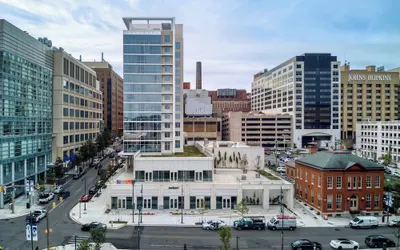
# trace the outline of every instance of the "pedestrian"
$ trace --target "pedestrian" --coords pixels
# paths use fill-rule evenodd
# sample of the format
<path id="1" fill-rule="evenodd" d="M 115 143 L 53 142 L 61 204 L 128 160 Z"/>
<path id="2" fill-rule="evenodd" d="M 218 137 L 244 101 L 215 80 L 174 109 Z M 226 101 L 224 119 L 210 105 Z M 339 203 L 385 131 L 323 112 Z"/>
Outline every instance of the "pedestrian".
<path id="1" fill-rule="evenodd" d="M 39 250 L 39 249 L 38 245 L 35 249 L 35 250 Z"/>

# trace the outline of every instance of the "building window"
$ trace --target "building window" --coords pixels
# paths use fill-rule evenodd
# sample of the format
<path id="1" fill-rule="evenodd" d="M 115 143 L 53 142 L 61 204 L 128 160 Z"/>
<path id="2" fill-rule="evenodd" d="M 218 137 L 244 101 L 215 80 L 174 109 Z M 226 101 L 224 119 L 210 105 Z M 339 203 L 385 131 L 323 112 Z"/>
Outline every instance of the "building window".
<path id="1" fill-rule="evenodd" d="M 311 203 L 314 204 L 314 191 L 312 188 L 311 193 Z"/>
<path id="2" fill-rule="evenodd" d="M 63 142 L 64 145 L 68 144 L 68 136 L 64 136 L 63 139 L 64 144 Z"/>
<path id="3" fill-rule="evenodd" d="M 304 179 L 301 177 L 303 177 L 302 170 L 301 168 L 300 171 L 300 179 Z"/>
<path id="4" fill-rule="evenodd" d="M 165 132 L 165 138 L 170 138 L 170 132 Z"/>
<path id="5" fill-rule="evenodd" d="M 68 122 L 63 122 L 63 130 L 68 130 Z"/>
<path id="6" fill-rule="evenodd" d="M 337 196 L 336 194 L 336 209 L 338 210 L 342 209 L 342 195 L 338 194 Z"/>
<path id="7" fill-rule="evenodd" d="M 305 181 L 308 182 L 308 174 L 306 170 L 305 173 Z"/>
<path id="8" fill-rule="evenodd" d="M 380 186 L 380 176 L 376 176 L 375 179 L 375 188 L 379 188 Z"/>
<path id="9" fill-rule="evenodd" d="M 371 194 L 367 193 L 369 194 L 366 194 L 366 208 L 371 208 Z"/>
<path id="10" fill-rule="evenodd" d="M 360 175 L 358 178 L 358 188 L 361 189 L 362 187 L 362 178 Z"/>
<path id="11" fill-rule="evenodd" d="M 327 195 L 327 208 L 328 210 L 332 210 L 333 204 L 333 196 L 331 195 Z"/>
<path id="12" fill-rule="evenodd" d="M 164 35 L 164 43 L 171 43 L 171 36 L 169 35 Z"/>
<path id="13" fill-rule="evenodd" d="M 322 194 L 318 193 L 318 205 L 317 203 L 318 207 L 319 209 L 321 205 L 321 195 Z"/>
<path id="14" fill-rule="evenodd" d="M 181 46 L 180 42 L 176 42 L 175 45 L 175 49 L 181 49 L 181 47 L 180 44 Z"/>
<path id="15" fill-rule="evenodd" d="M 318 176 L 318 185 L 320 188 L 321 184 L 321 176 Z"/>
<path id="16" fill-rule="evenodd" d="M 348 177 L 348 179 L 347 183 L 348 189 L 351 189 L 351 177 Z"/>
<path id="17" fill-rule="evenodd" d="M 175 143 L 175 148 L 180 148 L 180 140 L 176 140 Z"/>
<path id="18" fill-rule="evenodd" d="M 332 176 L 328 176 L 327 181 L 327 187 L 328 189 L 332 189 L 333 187 L 333 177 Z"/>
<path id="19" fill-rule="evenodd" d="M 357 177 L 353 177 L 353 189 L 356 189 L 356 185 Z"/>
<path id="20" fill-rule="evenodd" d="M 313 186 L 314 182 L 314 173 L 312 173 L 311 178 L 311 183 Z"/>
<path id="21" fill-rule="evenodd" d="M 337 189 L 341 189 L 342 187 L 342 177 L 341 176 L 337 176 L 336 179 L 336 187 Z"/>
<path id="22" fill-rule="evenodd" d="M 379 208 L 380 199 L 380 195 L 379 194 L 375 194 L 374 199 L 374 206 L 375 208 Z"/>

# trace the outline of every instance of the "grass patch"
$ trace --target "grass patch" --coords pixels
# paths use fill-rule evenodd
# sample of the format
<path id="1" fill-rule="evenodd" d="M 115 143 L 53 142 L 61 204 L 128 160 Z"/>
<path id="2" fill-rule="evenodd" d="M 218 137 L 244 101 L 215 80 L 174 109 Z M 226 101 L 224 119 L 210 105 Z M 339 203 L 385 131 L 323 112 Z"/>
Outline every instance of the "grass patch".
<path id="1" fill-rule="evenodd" d="M 281 179 L 263 170 L 262 170 L 258 172 L 260 173 L 260 174 L 265 177 L 269 179 L 270 180 L 279 180 Z"/>
<path id="2" fill-rule="evenodd" d="M 125 221 L 109 221 L 110 224 L 126 224 L 129 222 Z"/>
<path id="3" fill-rule="evenodd" d="M 196 147 L 192 146 L 184 146 L 184 152 L 180 152 L 172 154 L 160 155 L 142 155 L 139 157 L 205 157 L 205 155 L 199 151 Z"/>

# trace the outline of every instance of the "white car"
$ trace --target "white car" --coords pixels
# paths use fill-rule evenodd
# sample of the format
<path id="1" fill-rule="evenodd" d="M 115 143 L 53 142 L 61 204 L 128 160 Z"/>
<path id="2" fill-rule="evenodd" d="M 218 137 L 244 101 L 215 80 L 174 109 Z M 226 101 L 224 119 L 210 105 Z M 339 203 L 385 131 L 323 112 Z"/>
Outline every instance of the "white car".
<path id="1" fill-rule="evenodd" d="M 43 193 L 39 195 L 39 203 L 47 203 L 51 201 L 49 200 L 53 200 L 54 196 L 54 194 L 52 193 Z"/>
<path id="2" fill-rule="evenodd" d="M 226 223 L 224 221 L 220 220 L 211 220 L 209 221 L 208 221 L 204 223 L 203 222 L 202 228 L 206 230 L 215 230 L 219 229 L 224 226 L 226 226 Z"/>
<path id="3" fill-rule="evenodd" d="M 335 240 L 333 240 L 330 242 L 330 246 L 335 249 L 358 249 L 359 247 L 359 243 L 355 242 L 357 241 L 350 240 L 343 238 L 339 238 Z"/>
<path id="4" fill-rule="evenodd" d="M 93 164 L 97 165 L 98 163 L 99 165 L 100 161 L 98 158 L 95 158 L 93 162 Z"/>
<path id="5" fill-rule="evenodd" d="M 37 217 L 38 221 L 39 221 L 46 217 L 47 213 L 47 210 L 35 210 L 34 212 L 33 210 L 33 215 L 34 213 Z"/>
<path id="6" fill-rule="evenodd" d="M 65 189 L 61 186 L 60 186 L 56 187 L 56 188 L 53 192 L 54 194 L 58 194 Z"/>
<path id="7" fill-rule="evenodd" d="M 393 175 L 400 178 L 400 172 L 395 171 L 397 172 L 392 172 L 392 176 Z"/>
<path id="8" fill-rule="evenodd" d="M 279 167 L 275 170 L 278 172 L 286 172 L 286 168 L 284 167 Z"/>

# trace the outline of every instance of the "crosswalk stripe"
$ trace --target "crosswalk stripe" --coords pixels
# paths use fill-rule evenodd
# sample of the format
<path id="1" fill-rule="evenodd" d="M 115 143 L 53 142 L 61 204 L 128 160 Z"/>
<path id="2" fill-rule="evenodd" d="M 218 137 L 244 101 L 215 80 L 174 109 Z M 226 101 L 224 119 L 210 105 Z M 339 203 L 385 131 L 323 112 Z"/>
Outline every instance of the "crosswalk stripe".
<path id="1" fill-rule="evenodd" d="M 80 236 L 78 235 L 77 234 L 76 239 L 77 244 L 78 244 L 86 240 L 89 240 L 89 236 Z M 69 244 L 74 244 L 75 242 L 75 236 L 71 236 L 68 242 L 66 243 Z"/>

